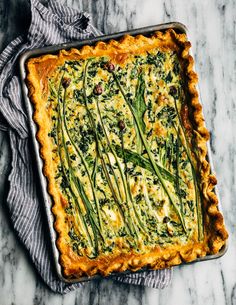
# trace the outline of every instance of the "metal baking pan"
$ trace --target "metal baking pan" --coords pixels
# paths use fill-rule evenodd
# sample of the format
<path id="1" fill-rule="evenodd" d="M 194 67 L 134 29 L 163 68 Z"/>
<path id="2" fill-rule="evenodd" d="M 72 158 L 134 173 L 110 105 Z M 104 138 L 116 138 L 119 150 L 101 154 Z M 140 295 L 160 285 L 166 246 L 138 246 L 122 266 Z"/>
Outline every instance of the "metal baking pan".
<path id="1" fill-rule="evenodd" d="M 125 35 L 136 35 L 141 34 L 148 36 L 157 31 L 160 31 L 172 28 L 179 33 L 187 33 L 187 29 L 185 25 L 177 22 L 170 22 L 172 23 L 167 23 L 150 26 L 128 31 L 125 31 L 109 35 L 103 35 L 98 37 L 75 42 L 66 43 L 59 45 L 41 48 L 28 51 L 21 56 L 20 61 L 20 74 L 23 94 L 29 121 L 29 125 L 31 136 L 35 157 L 35 164 L 37 168 L 41 194 L 44 207 L 45 208 L 52 248 L 57 274 L 61 280 L 70 283 L 88 281 L 92 279 L 103 278 L 99 274 L 91 277 L 82 277 L 78 279 L 69 279 L 64 277 L 63 274 L 62 268 L 59 262 L 59 251 L 56 245 L 57 234 L 54 228 L 54 216 L 51 210 L 52 204 L 51 198 L 47 191 L 47 182 L 46 178 L 43 174 L 43 162 L 40 156 L 40 146 L 36 138 L 37 127 L 33 120 L 33 106 L 28 97 L 28 89 L 25 82 L 26 76 L 26 68 L 25 63 L 29 58 L 38 56 L 49 53 L 54 54 L 63 49 L 67 50 L 71 48 L 80 48 L 85 45 L 93 45 L 100 41 L 108 41 L 112 39 L 118 39 Z M 204 261 L 218 258 L 225 254 L 227 250 L 227 243 L 221 250 L 220 252 L 214 255 L 209 255 L 205 257 L 196 259 L 194 262 Z M 208 141 L 208 158 L 211 166 L 211 170 L 213 173 L 213 168 L 210 145 Z M 122 273 L 116 273 L 109 275 L 109 277 L 117 275 L 124 275 L 132 272 L 130 270 Z M 219 194 L 216 186 L 215 191 L 219 199 Z M 141 272 L 148 269 L 144 268 L 138 272 Z M 219 208 L 221 211 L 221 205 L 219 201 Z"/>

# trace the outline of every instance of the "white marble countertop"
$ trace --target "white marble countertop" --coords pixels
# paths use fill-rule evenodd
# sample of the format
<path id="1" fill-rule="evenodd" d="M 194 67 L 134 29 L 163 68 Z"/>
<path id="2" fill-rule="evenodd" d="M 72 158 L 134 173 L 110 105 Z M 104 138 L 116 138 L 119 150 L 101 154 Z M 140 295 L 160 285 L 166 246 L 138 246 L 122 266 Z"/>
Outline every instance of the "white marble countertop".
<path id="1" fill-rule="evenodd" d="M 0 132 L 0 305 L 63 304 L 106 304 L 174 305 L 179 304 L 183 305 L 196 304 L 213 305 L 236 304 L 236 236 L 235 232 L 236 206 L 235 200 L 236 196 L 236 132 L 236 0 L 214 0 L 208 1 L 180 0 L 131 0 L 127 1 L 123 0 L 90 0 L 60 1 L 74 6 L 91 13 L 96 26 L 105 33 L 113 32 L 171 21 L 180 21 L 188 27 L 199 77 L 201 94 L 207 126 L 211 133 L 211 144 L 213 152 L 213 157 L 226 224 L 230 234 L 228 253 L 220 259 L 175 268 L 172 284 L 164 290 L 158 290 L 121 284 L 108 280 L 95 281 L 87 284 L 83 288 L 63 296 L 52 293 L 41 281 L 24 250 L 17 239 L 8 220 L 8 213 L 5 205 L 4 196 L 7 190 L 7 177 L 10 167 L 10 153 L 6 134 Z M 0 0 L 0 51 L 13 38 L 27 27 L 27 20 L 28 8 L 26 0 Z"/>

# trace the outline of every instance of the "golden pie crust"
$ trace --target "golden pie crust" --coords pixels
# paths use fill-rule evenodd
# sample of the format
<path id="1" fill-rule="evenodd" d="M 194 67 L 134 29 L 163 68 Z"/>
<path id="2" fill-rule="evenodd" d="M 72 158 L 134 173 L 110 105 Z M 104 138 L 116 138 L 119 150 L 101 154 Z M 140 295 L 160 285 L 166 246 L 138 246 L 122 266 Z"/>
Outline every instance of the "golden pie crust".
<path id="1" fill-rule="evenodd" d="M 57 246 L 60 252 L 60 263 L 65 277 L 69 278 L 73 277 L 77 278 L 99 274 L 106 276 L 113 272 L 122 272 L 128 270 L 135 271 L 145 267 L 156 269 L 166 268 L 186 262 L 190 262 L 207 255 L 218 253 L 225 244 L 228 234 L 224 225 L 223 217 L 218 208 L 218 200 L 213 188 L 217 182 L 216 178 L 211 172 L 210 165 L 207 158 L 207 148 L 206 144 L 209 139 L 209 133 L 206 128 L 196 86 L 198 79 L 196 74 L 193 70 L 194 61 L 189 52 L 191 45 L 185 34 L 179 34 L 171 29 L 163 32 L 159 31 L 149 38 L 139 35 L 135 37 L 125 35 L 120 41 L 99 42 L 94 46 L 85 46 L 80 49 L 63 50 L 57 55 L 46 55 L 29 59 L 27 63 L 27 83 L 30 99 L 34 106 L 33 120 L 38 125 L 37 139 L 41 146 L 40 153 L 44 163 L 43 170 L 48 182 L 48 192 L 53 200 L 52 212 L 55 216 L 55 222 L 54 227 L 58 235 Z M 64 208 L 66 204 L 65 200 L 55 184 L 53 166 L 51 140 L 48 136 L 50 128 L 50 121 L 46 108 L 48 94 L 47 77 L 51 75 L 56 67 L 63 65 L 65 61 L 83 59 L 98 56 L 109 55 L 114 63 L 122 63 L 129 53 L 136 54 L 149 50 L 156 47 L 163 50 L 168 49 L 177 50 L 181 55 L 182 62 L 184 66 L 189 98 L 188 109 L 192 114 L 191 122 L 194 127 L 193 133 L 200 153 L 201 170 L 200 175 L 204 209 L 204 240 L 200 242 L 190 242 L 185 245 L 176 245 L 156 246 L 147 253 L 142 254 L 117 252 L 106 255 L 101 254 L 95 259 L 91 259 L 77 255 L 65 241 L 66 225 Z M 183 122 L 187 130 L 189 118 L 186 118 L 186 111 L 181 113 Z"/>

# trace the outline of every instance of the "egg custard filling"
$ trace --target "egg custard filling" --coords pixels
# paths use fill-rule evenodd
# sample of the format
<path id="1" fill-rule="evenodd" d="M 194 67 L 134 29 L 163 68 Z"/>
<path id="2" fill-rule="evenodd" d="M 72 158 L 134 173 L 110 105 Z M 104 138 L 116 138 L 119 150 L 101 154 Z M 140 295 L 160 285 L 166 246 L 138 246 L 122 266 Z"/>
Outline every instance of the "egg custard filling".
<path id="1" fill-rule="evenodd" d="M 211 173 L 207 157 L 206 141 L 210 138 L 204 122 L 196 88 L 197 76 L 192 70 L 193 60 L 189 53 L 190 44 L 184 34 L 178 34 L 171 30 L 158 32 L 151 37 L 139 36 L 135 37 L 127 36 L 120 41 L 101 42 L 94 46 L 86 46 L 81 49 L 63 50 L 57 55 L 46 55 L 31 59 L 27 62 L 29 95 L 35 107 L 34 120 L 38 126 L 37 138 L 41 145 L 40 153 L 44 161 L 44 173 L 48 181 L 48 190 L 53 202 L 52 212 L 55 216 L 55 228 L 58 234 L 57 245 L 60 252 L 60 260 L 65 277 L 78 277 L 97 274 L 107 275 L 113 272 L 121 272 L 128 269 L 133 271 L 146 267 L 158 269 L 194 260 L 198 257 L 219 252 L 224 245 L 227 235 L 214 190 L 216 179 Z"/>

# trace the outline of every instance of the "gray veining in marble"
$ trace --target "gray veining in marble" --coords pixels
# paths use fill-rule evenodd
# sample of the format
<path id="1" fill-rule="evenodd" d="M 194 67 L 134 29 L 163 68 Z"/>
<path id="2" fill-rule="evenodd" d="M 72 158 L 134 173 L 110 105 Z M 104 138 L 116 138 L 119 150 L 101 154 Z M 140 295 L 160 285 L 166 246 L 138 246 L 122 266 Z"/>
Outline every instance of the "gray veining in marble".
<path id="1" fill-rule="evenodd" d="M 226 223 L 230 234 L 230 242 L 228 251 L 224 257 L 218 260 L 175 268 L 173 282 L 167 289 L 161 291 L 153 289 L 125 285 L 110 281 L 98 281 L 87 284 L 83 288 L 64 296 L 56 295 L 48 290 L 34 270 L 23 248 L 19 243 L 8 220 L 4 199 L 7 188 L 7 175 L 9 171 L 11 158 L 6 134 L 0 131 L 0 305 L 59 304 L 63 305 L 76 304 L 97 304 L 162 305 L 166 304 L 171 305 L 222 305 L 227 304 L 236 305 L 236 235 L 235 231 L 236 207 L 236 183 L 235 179 L 236 169 L 236 94 L 236 0 L 201 0 L 197 1 L 191 0 L 147 0 L 143 1 L 139 0 L 69 0 L 60 2 L 90 12 L 97 27 L 104 32 L 108 33 L 175 20 L 182 22 L 188 26 L 196 64 L 196 69 L 199 75 L 201 94 L 207 126 L 211 132 L 211 143 L 213 151 L 213 156 Z M 0 0 L 0 51 L 12 39 L 27 28 L 27 24 L 29 20 L 29 8 L 26 0 Z"/>

